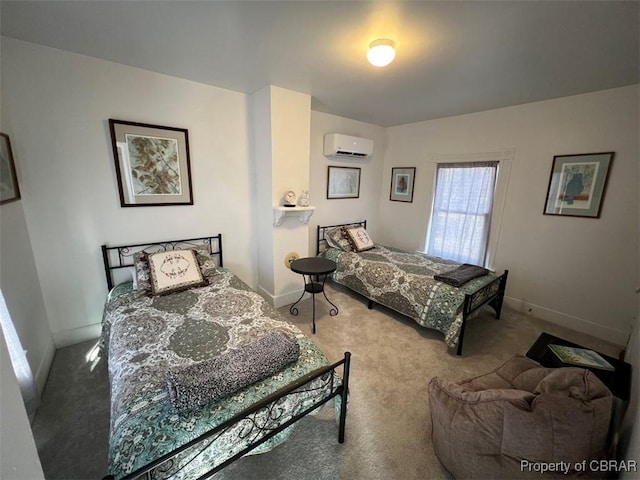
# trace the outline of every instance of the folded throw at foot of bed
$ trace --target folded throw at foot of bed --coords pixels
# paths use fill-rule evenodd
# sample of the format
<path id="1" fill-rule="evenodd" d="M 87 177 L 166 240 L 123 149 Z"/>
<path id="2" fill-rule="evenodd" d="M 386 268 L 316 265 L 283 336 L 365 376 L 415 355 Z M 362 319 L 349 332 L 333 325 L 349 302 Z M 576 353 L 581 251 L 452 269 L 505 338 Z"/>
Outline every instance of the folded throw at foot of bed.
<path id="1" fill-rule="evenodd" d="M 465 263 L 450 271 L 440 274 L 434 275 L 434 279 L 456 287 L 460 287 L 470 280 L 489 274 L 489 270 L 479 266 Z"/>
<path id="2" fill-rule="evenodd" d="M 220 399 L 240 389 L 278 372 L 288 364 L 297 360 L 300 352 L 300 347 L 296 340 L 280 332 L 275 332 L 253 342 L 209 360 L 178 369 L 167 371 L 166 378 L 170 400 L 173 408 L 179 412 L 190 410 Z"/>

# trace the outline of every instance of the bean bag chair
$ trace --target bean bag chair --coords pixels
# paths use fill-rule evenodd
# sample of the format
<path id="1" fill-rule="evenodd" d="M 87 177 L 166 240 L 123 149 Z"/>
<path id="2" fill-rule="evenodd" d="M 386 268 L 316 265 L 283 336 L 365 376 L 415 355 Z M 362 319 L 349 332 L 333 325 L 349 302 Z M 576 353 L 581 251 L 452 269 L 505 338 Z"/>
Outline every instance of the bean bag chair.
<path id="1" fill-rule="evenodd" d="M 591 371 L 580 368 L 543 368 L 537 363 L 523 356 L 515 356 L 493 372 L 461 382 L 453 382 L 437 377 L 432 379 L 428 389 L 433 430 L 432 437 L 435 452 L 442 464 L 455 478 L 537 478 L 565 478 L 569 476 L 589 477 L 589 462 L 606 458 L 609 432 L 614 405 L 612 393 Z M 593 472 L 594 476 L 602 476 L 602 472 Z M 582 465 L 587 465 L 586 471 L 580 471 Z"/>

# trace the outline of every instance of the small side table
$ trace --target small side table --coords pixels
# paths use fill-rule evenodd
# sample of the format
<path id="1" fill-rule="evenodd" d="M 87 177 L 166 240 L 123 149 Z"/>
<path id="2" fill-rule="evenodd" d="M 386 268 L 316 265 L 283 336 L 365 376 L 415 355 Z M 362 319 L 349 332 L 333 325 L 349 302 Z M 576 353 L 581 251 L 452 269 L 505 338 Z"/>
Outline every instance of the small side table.
<path id="1" fill-rule="evenodd" d="M 306 258 L 301 258 L 292 262 L 290 266 L 291 270 L 302 275 L 305 283 L 304 289 L 301 296 L 290 308 L 290 313 L 294 315 L 298 315 L 298 310 L 296 305 L 303 299 L 305 292 L 312 293 L 312 333 L 316 333 L 315 320 L 315 294 L 322 293 L 327 301 L 332 307 L 329 312 L 332 317 L 338 314 L 338 307 L 327 298 L 324 288 L 327 276 L 335 271 L 337 267 L 336 263 L 331 260 L 320 257 L 308 257 Z M 316 282 L 312 279 L 316 276 Z M 322 281 L 320 282 L 320 276 L 322 276 Z"/>
<path id="2" fill-rule="evenodd" d="M 631 365 L 616 358 L 597 352 L 615 368 L 614 372 L 595 368 L 589 368 L 611 391 L 613 395 L 623 400 L 628 400 L 630 395 L 631 377 Z M 548 347 L 549 344 L 555 344 L 579 348 L 586 348 L 582 346 L 544 332 L 543 332 L 531 347 L 526 354 L 527 357 L 539 363 L 544 367 L 560 367 L 575 366 L 562 363 Z"/>

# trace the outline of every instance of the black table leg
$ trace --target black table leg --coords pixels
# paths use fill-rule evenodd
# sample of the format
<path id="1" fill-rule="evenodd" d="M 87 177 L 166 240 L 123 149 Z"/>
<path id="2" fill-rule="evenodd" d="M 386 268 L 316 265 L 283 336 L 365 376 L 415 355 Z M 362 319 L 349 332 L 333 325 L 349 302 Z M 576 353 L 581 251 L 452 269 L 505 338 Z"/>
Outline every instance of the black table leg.
<path id="1" fill-rule="evenodd" d="M 301 296 L 299 298 L 295 303 L 291 305 L 290 309 L 290 313 L 294 315 L 298 315 L 298 310 L 296 306 L 302 299 L 304 296 L 306 289 L 306 279 L 305 282 L 305 287 L 302 292 Z"/>
<path id="2" fill-rule="evenodd" d="M 332 302 L 329 300 L 326 294 L 324 287 L 326 280 L 326 279 L 328 275 L 325 275 L 322 284 L 322 292 L 327 302 L 332 305 L 333 309 L 332 307 L 329 312 L 331 316 L 334 316 L 338 314 L 339 310 L 337 306 Z"/>
<path id="3" fill-rule="evenodd" d="M 318 281 L 314 281 L 312 275 L 306 275 L 302 274 L 305 285 L 302 293 L 300 297 L 290 308 L 290 313 L 293 315 L 298 315 L 299 311 L 296 305 L 301 301 L 304 296 L 305 292 L 311 293 L 312 297 L 312 333 L 316 334 L 315 313 L 315 295 L 321 292 L 326 300 L 332 307 L 329 311 L 330 315 L 334 316 L 338 314 L 338 307 L 330 300 L 328 298 L 324 289 L 326 279 L 328 275 L 326 274 L 323 276 L 322 283 Z M 319 276 L 315 277 L 319 280 Z"/>

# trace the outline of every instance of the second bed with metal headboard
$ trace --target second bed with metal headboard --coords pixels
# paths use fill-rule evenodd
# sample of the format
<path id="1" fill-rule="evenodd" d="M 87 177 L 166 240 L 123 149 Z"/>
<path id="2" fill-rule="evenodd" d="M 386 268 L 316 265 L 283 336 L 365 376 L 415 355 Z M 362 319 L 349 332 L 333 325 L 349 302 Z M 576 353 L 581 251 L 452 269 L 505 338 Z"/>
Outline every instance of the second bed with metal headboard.
<path id="1" fill-rule="evenodd" d="M 333 281 L 347 287 L 368 299 L 368 305 L 371 310 L 376 302 L 409 317 L 424 327 L 435 329 L 443 333 L 445 343 L 461 355 L 465 329 L 469 320 L 479 313 L 480 309 L 486 305 L 491 306 L 496 314 L 496 318 L 500 318 L 508 274 L 508 269 L 500 275 L 492 273 L 471 280 L 457 288 L 434 279 L 434 275 L 438 275 L 451 270 L 461 264 L 429 256 L 419 252 L 411 252 L 377 244 L 370 250 L 354 252 L 348 243 L 338 244 L 330 239 L 329 235 L 335 236 L 336 229 L 359 227 L 366 228 L 366 221 L 317 227 L 317 238 L 316 253 L 336 262 L 337 268 L 331 277 Z"/>

